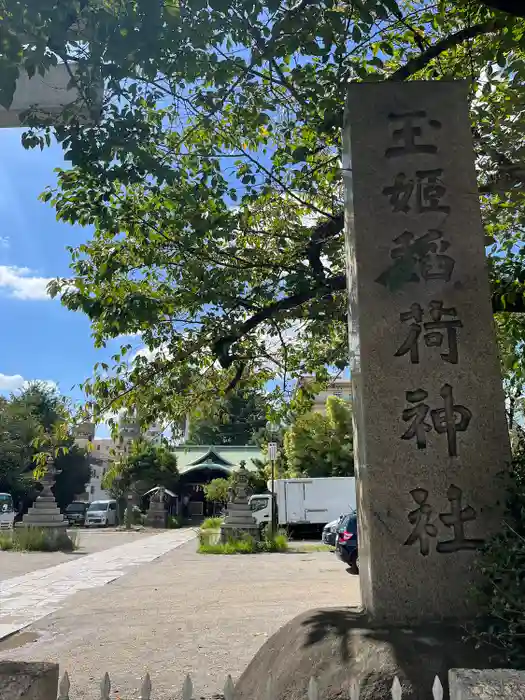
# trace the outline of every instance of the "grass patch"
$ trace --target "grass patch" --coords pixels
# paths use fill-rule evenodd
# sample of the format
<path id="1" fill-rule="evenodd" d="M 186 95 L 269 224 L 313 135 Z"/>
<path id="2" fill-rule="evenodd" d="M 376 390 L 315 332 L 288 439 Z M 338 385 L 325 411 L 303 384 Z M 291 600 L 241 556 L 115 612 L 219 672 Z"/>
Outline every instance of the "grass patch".
<path id="1" fill-rule="evenodd" d="M 4 533 L 0 534 L 0 550 L 7 551 L 35 551 L 48 552 L 59 551 L 70 552 L 78 549 L 78 533 L 71 533 L 69 536 L 65 531 L 52 536 L 43 528 L 26 527 L 18 528 L 9 533 Z"/>
<path id="2" fill-rule="evenodd" d="M 305 553 L 314 552 L 334 552 L 336 548 L 329 545 L 319 543 L 321 544 L 306 544 L 294 546 L 292 544 L 292 549 L 297 552 Z"/>
<path id="3" fill-rule="evenodd" d="M 219 529 L 223 522 L 223 518 L 218 516 L 206 518 L 203 522 L 200 527 L 202 529 Z"/>
<path id="4" fill-rule="evenodd" d="M 280 534 L 273 537 L 266 538 L 261 541 L 257 541 L 253 538 L 249 536 L 241 539 L 229 539 L 226 543 L 209 544 L 205 542 L 204 538 L 200 538 L 200 542 L 197 552 L 204 554 L 220 554 L 224 555 L 284 552 L 288 551 L 288 541 L 286 535 Z"/>

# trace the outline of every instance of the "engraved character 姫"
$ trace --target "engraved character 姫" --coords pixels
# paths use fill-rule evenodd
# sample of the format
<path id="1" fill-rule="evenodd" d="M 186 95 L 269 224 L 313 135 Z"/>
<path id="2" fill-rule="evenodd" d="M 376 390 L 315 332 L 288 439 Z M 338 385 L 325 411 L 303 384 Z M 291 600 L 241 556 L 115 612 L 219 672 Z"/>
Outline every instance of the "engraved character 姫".
<path id="1" fill-rule="evenodd" d="M 402 171 L 395 176 L 393 185 L 383 187 L 383 194 L 388 196 L 393 213 L 402 212 L 407 213 L 411 210 L 410 201 L 415 191 L 415 211 L 420 214 L 431 212 L 450 213 L 450 207 L 441 203 L 441 199 L 446 195 L 446 189 L 441 180 L 443 169 L 416 171 L 416 179 L 408 179 Z"/>

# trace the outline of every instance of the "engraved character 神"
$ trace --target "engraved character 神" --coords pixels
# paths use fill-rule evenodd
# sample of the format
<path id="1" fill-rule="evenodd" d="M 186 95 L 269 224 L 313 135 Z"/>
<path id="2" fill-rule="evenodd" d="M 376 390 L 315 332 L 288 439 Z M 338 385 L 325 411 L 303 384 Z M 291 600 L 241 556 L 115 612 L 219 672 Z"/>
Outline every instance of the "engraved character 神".
<path id="1" fill-rule="evenodd" d="M 450 504 L 450 513 L 442 513 L 438 516 L 445 526 L 452 528 L 453 532 L 453 539 L 438 542 L 436 548 L 437 553 L 453 553 L 464 550 L 473 550 L 478 548 L 484 544 L 484 539 L 468 538 L 465 535 L 465 523 L 474 521 L 477 516 L 476 510 L 470 506 L 462 507 L 462 490 L 453 484 L 451 484 L 447 492 L 447 499 Z"/>
<path id="2" fill-rule="evenodd" d="M 445 383 L 441 389 L 440 394 L 444 401 L 444 408 L 436 409 L 431 411 L 431 417 L 434 428 L 438 434 L 447 433 L 448 450 L 449 456 L 457 456 L 457 432 L 462 432 L 466 431 L 469 425 L 472 415 L 471 411 L 463 405 L 454 404 L 452 386 Z"/>
<path id="3" fill-rule="evenodd" d="M 414 527 L 404 544 L 409 546 L 419 542 L 420 546 L 420 553 L 424 556 L 428 556 L 430 549 L 430 538 L 434 538 L 438 535 L 436 525 L 431 522 L 433 511 L 427 500 L 429 495 L 427 489 L 417 488 L 410 491 L 411 496 L 419 507 L 409 512 L 408 517 L 409 521 Z"/>
<path id="4" fill-rule="evenodd" d="M 416 442 L 418 449 L 422 449 L 426 448 L 426 433 L 432 431 L 432 426 L 426 420 L 430 407 L 423 401 L 428 397 L 428 393 L 422 389 L 418 389 L 414 391 L 407 391 L 405 395 L 408 403 L 417 404 L 414 406 L 403 410 L 402 416 L 403 421 L 407 422 L 411 420 L 412 422 L 408 429 L 402 434 L 401 439 L 408 440 L 416 437 Z"/>
<path id="5" fill-rule="evenodd" d="M 420 143 L 419 140 L 422 135 L 421 121 L 425 120 L 428 125 L 434 129 L 441 129 L 441 124 L 438 120 L 430 119 L 426 120 L 426 113 L 424 109 L 396 114 L 391 112 L 388 116 L 389 122 L 400 126 L 394 129 L 392 135 L 395 145 L 386 149 L 385 154 L 386 158 L 391 158 L 399 156 L 415 154 L 433 154 L 437 153 L 437 149 L 436 145 Z"/>

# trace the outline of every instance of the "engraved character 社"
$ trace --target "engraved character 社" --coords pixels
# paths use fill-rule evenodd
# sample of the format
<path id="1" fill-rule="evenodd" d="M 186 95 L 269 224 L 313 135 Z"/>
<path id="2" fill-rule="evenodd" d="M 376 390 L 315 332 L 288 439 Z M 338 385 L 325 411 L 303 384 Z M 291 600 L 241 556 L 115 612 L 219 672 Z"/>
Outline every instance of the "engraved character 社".
<path id="1" fill-rule="evenodd" d="M 407 545 L 412 545 L 419 542 L 420 552 L 423 556 L 428 556 L 430 549 L 430 538 L 435 538 L 437 535 L 437 526 L 430 521 L 433 515 L 432 507 L 427 503 L 428 495 L 427 489 L 417 488 L 410 491 L 411 496 L 418 506 L 417 508 L 409 512 L 408 517 L 410 524 L 414 526 L 412 531 L 404 544 Z"/>
<path id="2" fill-rule="evenodd" d="M 434 144 L 422 143 L 420 140 L 422 136 L 422 128 L 421 124 L 429 125 L 432 129 L 440 129 L 442 124 L 438 121 L 433 119 L 427 119 L 427 115 L 424 109 L 396 114 L 391 112 L 388 116 L 388 119 L 395 127 L 392 134 L 392 139 L 395 145 L 387 148 L 384 155 L 388 158 L 400 156 L 416 154 L 433 154 L 437 153 L 437 148 Z"/>
<path id="3" fill-rule="evenodd" d="M 484 539 L 468 538 L 465 535 L 465 523 L 475 521 L 477 516 L 476 510 L 468 505 L 462 508 L 462 490 L 453 484 L 451 484 L 447 492 L 447 499 L 450 505 L 450 512 L 446 513 L 441 513 L 439 517 L 443 524 L 453 530 L 453 538 L 445 541 L 439 541 L 436 547 L 436 551 L 440 553 L 452 553 L 464 550 L 473 550 L 478 548 L 484 544 Z"/>
<path id="4" fill-rule="evenodd" d="M 456 318 L 443 319 L 444 316 L 457 317 L 456 308 L 443 308 L 443 301 L 432 300 L 429 305 L 429 313 L 430 321 L 423 323 L 423 310 L 419 303 L 413 303 L 409 310 L 400 314 L 400 320 L 404 322 L 413 320 L 409 327 L 409 332 L 405 340 L 395 353 L 394 357 L 400 357 L 408 353 L 412 364 L 419 364 L 419 338 L 424 328 L 424 342 L 427 347 L 442 347 L 446 338 L 447 351 L 440 354 L 443 361 L 453 364 L 458 364 L 458 358 L 457 330 L 463 326 L 462 322 Z"/>
<path id="5" fill-rule="evenodd" d="M 408 178 L 402 171 L 395 176 L 393 184 L 383 188 L 383 194 L 388 197 L 393 213 L 401 212 L 409 213 L 411 209 L 410 202 L 414 199 L 414 208 L 417 214 L 432 212 L 437 212 L 446 214 L 450 213 L 450 206 L 441 203 L 441 199 L 446 195 L 446 189 L 442 181 L 443 169 L 436 169 L 416 171 L 416 179 Z"/>

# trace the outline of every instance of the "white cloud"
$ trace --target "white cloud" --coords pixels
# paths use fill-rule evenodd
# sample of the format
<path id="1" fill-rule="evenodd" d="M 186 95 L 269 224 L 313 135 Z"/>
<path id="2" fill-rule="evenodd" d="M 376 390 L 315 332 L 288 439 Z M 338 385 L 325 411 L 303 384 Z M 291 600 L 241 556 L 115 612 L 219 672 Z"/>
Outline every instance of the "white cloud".
<path id="1" fill-rule="evenodd" d="M 37 381 L 48 386 L 49 388 L 56 389 L 58 384 L 52 380 L 26 380 L 21 374 L 7 375 L 0 373 L 0 391 L 11 392 L 26 388 L 32 381 Z"/>
<path id="2" fill-rule="evenodd" d="M 32 276 L 32 271 L 28 268 L 13 266 L 0 265 L 0 289 L 7 290 L 10 297 L 25 300 L 43 300 L 50 299 L 46 290 L 48 284 L 52 278 Z"/>

